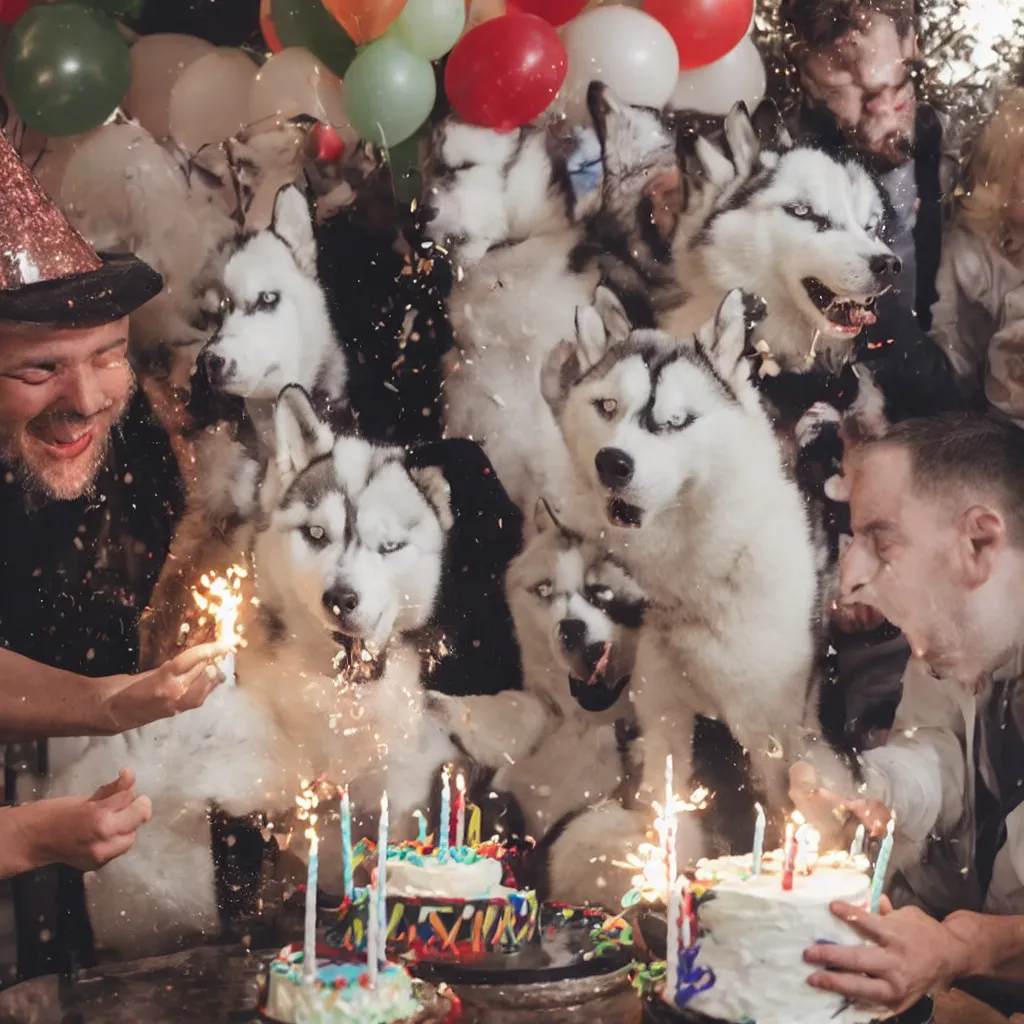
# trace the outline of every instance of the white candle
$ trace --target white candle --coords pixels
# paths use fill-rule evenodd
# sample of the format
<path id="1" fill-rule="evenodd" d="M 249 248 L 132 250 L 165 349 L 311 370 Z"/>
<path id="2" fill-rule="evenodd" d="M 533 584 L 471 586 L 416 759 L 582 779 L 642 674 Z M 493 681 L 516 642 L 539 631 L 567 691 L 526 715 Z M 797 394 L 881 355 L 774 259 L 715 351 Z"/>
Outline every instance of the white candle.
<path id="1" fill-rule="evenodd" d="M 860 824 L 857 828 L 853 842 L 851 846 L 850 853 L 851 860 L 852 859 L 863 855 L 865 846 L 866 832 L 864 824 Z"/>
<path id="2" fill-rule="evenodd" d="M 318 875 L 318 835 L 312 827 L 307 834 L 310 842 L 306 890 L 305 920 L 303 954 L 304 978 L 311 983 L 315 980 L 317 963 L 316 952 L 316 934 Z"/>
<path id="3" fill-rule="evenodd" d="M 389 809 L 387 791 L 382 795 L 378 840 L 378 859 L 377 886 L 379 959 L 383 963 L 387 963 L 386 947 L 388 934 L 387 893 L 387 851 L 389 835 Z"/>
<path id="4" fill-rule="evenodd" d="M 225 677 L 224 685 L 232 686 L 236 683 L 235 664 L 235 654 L 233 650 L 220 660 L 219 665 L 220 670 Z"/>
<path id="5" fill-rule="evenodd" d="M 442 772 L 442 783 L 441 806 L 437 850 L 439 863 L 443 864 L 447 863 L 449 855 L 449 836 L 451 824 L 451 809 L 450 772 L 446 766 Z"/>
<path id="6" fill-rule="evenodd" d="M 678 975 L 681 901 L 680 887 L 674 879 L 669 886 L 667 916 L 666 969 L 665 994 L 666 1000 L 671 1005 L 675 1005 L 675 999 L 678 988 Z"/>
<path id="7" fill-rule="evenodd" d="M 763 807 L 757 802 L 756 806 L 756 816 L 752 858 L 752 875 L 760 876 L 762 869 L 764 839 L 766 827 L 766 817 Z"/>

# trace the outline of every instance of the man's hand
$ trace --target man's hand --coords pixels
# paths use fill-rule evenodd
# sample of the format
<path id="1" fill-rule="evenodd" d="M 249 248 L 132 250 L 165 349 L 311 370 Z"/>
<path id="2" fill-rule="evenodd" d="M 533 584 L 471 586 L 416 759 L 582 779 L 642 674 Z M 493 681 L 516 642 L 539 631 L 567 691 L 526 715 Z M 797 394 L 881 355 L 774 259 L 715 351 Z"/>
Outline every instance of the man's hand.
<path id="1" fill-rule="evenodd" d="M 821 786 L 819 775 L 814 766 L 806 762 L 799 762 L 790 769 L 790 797 L 796 808 L 808 822 L 823 831 L 836 821 L 840 821 L 851 814 L 864 824 L 869 835 L 876 837 L 883 835 L 892 816 L 891 810 L 877 800 L 845 798 Z"/>
<path id="2" fill-rule="evenodd" d="M 24 850 L 24 862 L 18 870 L 26 870 L 55 863 L 64 863 L 83 871 L 95 870 L 129 850 L 134 843 L 137 830 L 151 818 L 152 808 L 149 797 L 136 795 L 134 772 L 124 768 L 115 781 L 99 789 L 90 798 L 70 797 L 45 800 L 11 809 L 17 816 L 18 846 Z"/>
<path id="3" fill-rule="evenodd" d="M 136 675 L 113 676 L 98 683 L 104 690 L 101 697 L 104 733 L 112 735 L 200 707 L 214 689 L 225 678 L 215 663 L 231 652 L 232 645 L 218 642 L 201 644 L 186 650 L 157 669 Z"/>
<path id="4" fill-rule="evenodd" d="M 822 969 L 809 976 L 808 984 L 822 990 L 836 993 L 855 1001 L 899 1011 L 907 1008 L 929 993 L 948 987 L 953 980 L 969 972 L 972 945 L 961 934 L 946 927 L 915 908 L 909 907 L 896 911 L 884 900 L 881 915 L 875 915 L 846 903 L 833 903 L 830 910 L 872 944 L 853 946 L 817 944 L 805 951 L 804 960 Z"/>

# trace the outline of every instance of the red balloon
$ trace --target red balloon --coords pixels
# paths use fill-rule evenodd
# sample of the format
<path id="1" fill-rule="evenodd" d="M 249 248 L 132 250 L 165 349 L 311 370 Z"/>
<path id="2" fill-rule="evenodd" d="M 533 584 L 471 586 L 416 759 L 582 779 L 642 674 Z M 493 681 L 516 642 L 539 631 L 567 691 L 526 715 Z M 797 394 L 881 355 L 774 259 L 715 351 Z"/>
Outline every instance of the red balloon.
<path id="1" fill-rule="evenodd" d="M 567 71 L 567 56 L 559 35 L 549 23 L 532 14 L 507 14 L 482 23 L 463 36 L 450 53 L 445 72 L 445 88 L 453 109 L 468 123 L 507 132 L 531 121 L 549 106 L 564 82 Z"/>
<path id="2" fill-rule="evenodd" d="M 15 23 L 28 9 L 31 5 L 31 0 L 0 0 L 0 23 L 11 25 Z"/>
<path id="3" fill-rule="evenodd" d="M 681 70 L 691 70 L 713 63 L 734 49 L 745 36 L 753 16 L 753 0 L 644 0 L 644 11 L 662 24 L 669 31 L 678 48 Z"/>
<path id="4" fill-rule="evenodd" d="M 536 15 L 555 26 L 562 26 L 579 15 L 587 5 L 588 0 L 516 0 L 516 5 L 520 11 Z"/>

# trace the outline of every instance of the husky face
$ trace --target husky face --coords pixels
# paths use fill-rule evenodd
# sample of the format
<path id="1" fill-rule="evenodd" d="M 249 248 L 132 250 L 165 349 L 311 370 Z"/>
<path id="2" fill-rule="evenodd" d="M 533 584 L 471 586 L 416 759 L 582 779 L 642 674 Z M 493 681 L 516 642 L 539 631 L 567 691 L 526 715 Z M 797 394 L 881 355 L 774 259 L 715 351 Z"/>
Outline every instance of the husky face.
<path id="1" fill-rule="evenodd" d="M 315 417 L 309 398 L 293 386 L 283 392 L 276 413 L 277 462 L 281 495 L 255 545 L 257 571 L 268 576 L 287 607 L 299 606 L 325 630 L 361 640 L 381 649 L 393 634 L 413 632 L 423 627 L 431 616 L 440 587 L 447 534 L 452 522 L 446 481 L 438 469 L 407 470 L 402 449 L 373 445 L 357 438 L 336 436 Z"/>
<path id="2" fill-rule="evenodd" d="M 452 248 L 463 266 L 472 265 L 494 246 L 562 228 L 572 220 L 572 196 L 567 167 L 568 152 L 560 153 L 558 140 L 549 132 L 528 125 L 504 135 L 450 118 L 438 125 L 428 139 L 424 156 L 424 192 L 422 208 L 428 236 L 437 243 Z"/>
<path id="3" fill-rule="evenodd" d="M 620 562 L 603 547 L 564 527 L 543 498 L 537 506 L 537 533 L 525 550 L 509 567 L 507 589 L 520 643 L 528 650 L 545 651 L 552 658 L 557 672 L 567 677 L 570 692 L 584 710 L 600 713 L 612 707 L 630 681 L 645 604 L 644 593 Z"/>
<path id="4" fill-rule="evenodd" d="M 311 216 L 303 193 L 292 185 L 278 192 L 271 227 L 240 238 L 224 266 L 221 288 L 221 325 L 199 355 L 214 390 L 244 398 L 273 401 L 288 384 L 296 384 L 308 391 L 320 386 L 332 397 L 342 395 L 345 375 L 343 357 L 330 323 L 323 292 L 317 280 L 316 247 Z"/>
<path id="5" fill-rule="evenodd" d="M 729 293 L 715 317 L 699 334 L 682 342 L 655 330 L 630 330 L 614 296 L 601 287 L 594 306 L 578 317 L 579 339 L 561 378 L 566 389 L 559 422 L 574 458 L 605 502 L 607 518 L 616 527 L 639 528 L 678 502 L 678 495 L 692 481 L 705 479 L 714 472 L 723 445 L 730 443 L 730 423 L 751 415 L 764 415 L 749 380 L 750 368 L 743 354 L 752 328 L 764 315 L 764 304 L 737 291 Z"/>
<path id="6" fill-rule="evenodd" d="M 726 136 L 732 155 L 732 172 L 724 171 L 725 157 L 710 155 L 710 146 L 701 151 L 712 166 L 708 173 L 723 185 L 702 228 L 689 243 L 704 261 L 712 280 L 724 287 L 740 286 L 764 298 L 776 333 L 798 332 L 801 322 L 827 341 L 851 341 L 866 324 L 874 323 L 874 300 L 893 283 L 901 263 L 882 239 L 886 207 L 881 185 L 854 158 L 833 156 L 807 145 L 794 145 L 785 133 L 776 133 L 775 149 L 763 146 L 745 109 L 740 105 L 726 119 Z"/>

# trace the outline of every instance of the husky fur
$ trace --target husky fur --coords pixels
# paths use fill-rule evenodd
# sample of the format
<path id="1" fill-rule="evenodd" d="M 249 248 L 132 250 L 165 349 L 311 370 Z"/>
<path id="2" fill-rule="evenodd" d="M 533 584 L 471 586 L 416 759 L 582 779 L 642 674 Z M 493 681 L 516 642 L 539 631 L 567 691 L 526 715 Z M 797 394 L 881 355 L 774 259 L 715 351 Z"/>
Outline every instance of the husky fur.
<path id="1" fill-rule="evenodd" d="M 444 698 L 440 701 L 456 742 L 480 765 L 496 770 L 490 788 L 512 794 L 523 813 L 528 833 L 539 842 L 564 819 L 613 796 L 633 773 L 625 740 L 631 735 L 634 716 L 628 690 L 645 603 L 644 594 L 621 563 L 602 546 L 563 526 L 545 501 L 538 504 L 536 534 L 510 566 L 505 583 L 523 663 L 523 690 L 478 697 Z"/>
<path id="2" fill-rule="evenodd" d="M 473 437 L 483 446 L 511 498 L 529 517 L 541 496 L 558 506 L 575 487 L 572 465 L 551 412 L 543 400 L 540 377 L 554 348 L 575 338 L 575 309 L 590 304 L 602 270 L 596 261 L 576 260 L 575 253 L 583 239 L 582 223 L 598 202 L 613 196 L 618 208 L 635 208 L 641 197 L 651 152 L 674 149 L 673 139 L 655 113 L 624 108 L 614 130 L 617 159 L 605 160 L 600 194 L 577 202 L 568 173 L 569 145 L 550 130 L 527 127 L 506 135 L 448 119 L 434 132 L 425 162 L 425 203 L 428 218 L 427 233 L 438 244 L 450 247 L 457 280 L 447 303 L 458 351 L 447 367 L 445 386 L 445 423 L 447 435 Z"/>
<path id="3" fill-rule="evenodd" d="M 645 803 L 663 793 L 666 755 L 673 755 L 677 789 L 684 793 L 692 775 L 692 738 L 695 714 L 723 720 L 749 753 L 756 784 L 766 790 L 770 809 L 777 814 L 787 803 L 787 765 L 804 740 L 816 648 L 816 557 L 800 492 L 785 470 L 771 422 L 750 379 L 750 365 L 743 355 L 763 306 L 738 291 L 729 292 L 712 322 L 686 341 L 652 330 L 630 330 L 615 297 L 601 288 L 594 307 L 586 311 L 578 345 L 562 371 L 563 391 L 556 410 L 568 445 L 604 514 L 608 541 L 647 594 L 648 604 L 630 689 L 644 743 L 644 780 L 639 795 Z M 599 898 L 567 856 L 553 855 L 553 881 L 562 894 Z M 615 808 L 606 812 L 623 827 L 612 830 L 616 842 L 630 829 Z M 574 830 L 589 835 L 590 824 L 581 821 Z M 684 861 L 702 850 L 683 847 Z"/>
<path id="4" fill-rule="evenodd" d="M 236 817 L 259 811 L 281 822 L 308 780 L 324 777 L 331 784 L 349 784 L 355 808 L 376 808 L 386 783 L 392 809 L 394 835 L 411 826 L 411 811 L 426 804 L 438 767 L 455 753 L 443 726 L 425 712 L 425 644 L 440 589 L 448 535 L 453 522 L 445 477 L 435 468 L 407 470 L 403 451 L 337 435 L 316 417 L 309 399 L 299 388 L 288 388 L 276 409 L 276 456 L 261 489 L 259 516 L 242 527 L 256 605 L 246 605 L 243 628 L 246 644 L 236 654 L 236 685 L 223 684 L 201 709 L 115 738 L 92 741 L 82 758 L 53 783 L 52 794 L 87 794 L 127 764 L 136 770 L 139 790 L 151 796 L 155 812 L 132 851 L 89 878 L 89 907 L 98 943 L 138 956 L 182 937 L 216 931 L 217 913 L 207 812 L 211 802 Z"/>
<path id="5" fill-rule="evenodd" d="M 288 385 L 299 385 L 316 397 L 319 409 L 340 417 L 345 412 L 347 371 L 344 353 L 331 324 L 326 299 L 316 274 L 316 245 L 311 214 L 303 193 L 292 184 L 278 191 L 270 227 L 232 240 L 216 290 L 220 307 L 220 325 L 199 356 L 207 377 L 215 391 L 243 400 L 247 423 L 223 422 L 203 433 L 195 444 L 196 473 L 185 516 L 179 527 L 141 628 L 143 665 L 151 668 L 170 655 L 184 638 L 178 628 L 195 609 L 189 593 L 204 571 L 223 571 L 240 560 L 241 551 L 229 542 L 237 522 L 253 516 L 258 484 L 274 451 L 273 408 L 278 395 Z"/>
<path id="6" fill-rule="evenodd" d="M 702 186 L 696 205 L 686 190 L 672 190 L 671 178 L 650 183 L 662 201 L 662 216 L 653 222 L 671 253 L 662 261 L 670 263 L 677 290 L 661 288 L 652 297 L 660 327 L 677 338 L 692 334 L 711 318 L 726 293 L 735 287 L 764 299 L 768 312 L 750 340 L 768 357 L 767 369 L 804 370 L 818 357 L 835 368 L 848 358 L 861 327 L 874 321 L 874 301 L 892 284 L 901 264 L 883 240 L 887 204 L 881 185 L 853 155 L 838 156 L 790 138 L 773 104 L 766 102 L 751 117 L 741 103 L 726 117 L 723 149 L 698 136 L 676 175 L 685 181 L 694 177 L 688 161 L 695 161 Z"/>

